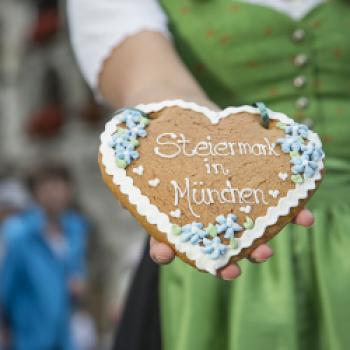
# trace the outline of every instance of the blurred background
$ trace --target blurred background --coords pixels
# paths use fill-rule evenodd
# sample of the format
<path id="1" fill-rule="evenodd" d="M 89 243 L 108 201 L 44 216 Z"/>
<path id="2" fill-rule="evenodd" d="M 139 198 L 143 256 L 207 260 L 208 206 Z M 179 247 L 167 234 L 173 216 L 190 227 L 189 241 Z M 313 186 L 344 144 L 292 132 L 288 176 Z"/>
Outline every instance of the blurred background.
<path id="1" fill-rule="evenodd" d="M 125 294 L 133 269 L 139 258 L 145 235 L 126 211 L 121 208 L 101 180 L 97 162 L 99 135 L 110 111 L 95 104 L 92 96 L 81 77 L 71 51 L 66 24 L 64 3 L 53 0 L 0 0 L 0 226 L 16 215 L 31 208 L 34 202 L 45 211 L 45 201 L 55 201 L 55 186 L 51 198 L 46 198 L 45 187 L 55 180 L 65 182 L 67 176 L 73 184 L 69 189 L 69 196 L 74 197 L 75 210 L 87 225 L 83 237 L 87 272 L 84 276 L 85 286 L 77 293 L 75 305 L 70 321 L 73 332 L 82 349 L 103 349 L 108 347 L 122 307 Z M 36 170 L 40 173 L 34 176 L 36 187 L 28 190 L 28 176 Z M 5 254 L 7 248 L 2 237 L 0 245 L 1 255 Z M 2 335 L 6 338 L 6 321 L 5 323 Z"/>

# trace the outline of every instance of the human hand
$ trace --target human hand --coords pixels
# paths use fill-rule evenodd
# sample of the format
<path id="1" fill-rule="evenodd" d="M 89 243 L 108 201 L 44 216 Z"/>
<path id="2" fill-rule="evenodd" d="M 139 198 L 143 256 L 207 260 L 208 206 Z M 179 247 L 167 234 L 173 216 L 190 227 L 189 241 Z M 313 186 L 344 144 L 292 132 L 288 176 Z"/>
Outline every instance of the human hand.
<path id="1" fill-rule="evenodd" d="M 150 255 L 153 261 L 161 265 L 169 264 L 175 257 L 173 249 L 166 244 L 158 241 L 152 237 L 150 241 Z M 254 263 L 261 263 L 266 261 L 273 256 L 273 251 L 268 244 L 261 244 L 253 251 L 249 257 L 249 260 Z M 218 271 L 218 276 L 225 280 L 232 280 L 238 277 L 242 273 L 238 264 L 234 263 L 235 264 L 230 264 Z M 314 222 L 314 218 L 311 212 L 307 209 L 303 209 L 295 218 L 293 222 L 296 224 L 306 227 L 311 226 Z"/>

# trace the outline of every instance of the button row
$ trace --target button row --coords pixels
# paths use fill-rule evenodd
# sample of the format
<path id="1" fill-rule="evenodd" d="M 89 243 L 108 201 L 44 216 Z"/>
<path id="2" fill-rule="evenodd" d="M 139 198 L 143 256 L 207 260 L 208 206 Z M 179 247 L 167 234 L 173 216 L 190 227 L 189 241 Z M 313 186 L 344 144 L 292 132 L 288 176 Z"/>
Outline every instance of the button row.
<path id="1" fill-rule="evenodd" d="M 307 64 L 309 60 L 308 56 L 304 53 L 300 53 L 294 57 L 294 65 L 299 68 L 303 67 Z M 296 43 L 302 42 L 305 38 L 306 34 L 305 30 L 301 28 L 296 28 L 292 34 L 292 40 Z M 306 109 L 309 105 L 309 99 L 304 96 L 300 96 L 296 101 L 296 108 L 300 110 Z M 305 86 L 306 82 L 306 78 L 303 74 L 298 76 L 293 79 L 293 85 L 297 88 L 301 88 Z M 311 127 L 312 121 L 308 119 L 303 122 L 310 125 Z"/>

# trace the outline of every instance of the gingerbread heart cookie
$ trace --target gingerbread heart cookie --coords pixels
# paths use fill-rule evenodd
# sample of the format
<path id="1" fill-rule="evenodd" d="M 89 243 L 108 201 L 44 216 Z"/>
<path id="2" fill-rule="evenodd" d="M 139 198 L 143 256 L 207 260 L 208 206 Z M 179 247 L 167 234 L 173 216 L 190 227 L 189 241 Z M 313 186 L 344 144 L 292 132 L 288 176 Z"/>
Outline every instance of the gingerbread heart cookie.
<path id="1" fill-rule="evenodd" d="M 218 113 L 192 103 L 177 100 L 138 106 L 134 109 L 121 110 L 107 123 L 101 138 L 99 162 L 104 180 L 115 195 L 137 220 L 152 236 L 172 246 L 181 259 L 199 269 L 213 274 L 231 261 L 236 261 L 246 256 L 258 245 L 272 238 L 298 213 L 319 185 L 322 178 L 324 155 L 319 137 L 306 126 L 295 122 L 283 114 L 247 106 L 228 108 Z"/>

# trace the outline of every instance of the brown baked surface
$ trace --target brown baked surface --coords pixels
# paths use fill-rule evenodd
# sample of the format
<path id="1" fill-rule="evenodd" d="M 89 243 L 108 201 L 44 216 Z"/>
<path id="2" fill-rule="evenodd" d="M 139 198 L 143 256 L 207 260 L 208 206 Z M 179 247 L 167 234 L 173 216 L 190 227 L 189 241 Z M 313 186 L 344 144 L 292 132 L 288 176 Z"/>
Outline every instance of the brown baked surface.
<path id="1" fill-rule="evenodd" d="M 157 206 L 161 212 L 168 214 L 175 209 L 174 202 L 174 189 L 169 183 L 176 179 L 181 186 L 186 176 L 192 183 L 202 181 L 204 187 L 221 189 L 225 187 L 225 182 L 228 178 L 235 188 L 259 188 L 266 194 L 265 199 L 269 204 L 260 203 L 252 205 L 252 210 L 248 215 L 254 220 L 258 217 L 266 215 L 267 209 L 271 206 L 276 206 L 280 198 L 285 196 L 289 190 L 295 187 L 294 183 L 290 181 L 290 158 L 289 154 L 282 153 L 277 146 L 276 150 L 281 156 L 263 156 L 247 155 L 223 156 L 208 156 L 208 162 L 222 164 L 225 169 L 231 173 L 227 175 L 219 174 L 207 174 L 203 157 L 188 157 L 180 155 L 175 158 L 161 158 L 154 153 L 154 148 L 157 147 L 156 139 L 159 134 L 168 133 L 184 134 L 187 139 L 194 145 L 210 136 L 210 141 L 215 144 L 225 141 L 234 141 L 255 144 L 266 144 L 264 137 L 274 142 L 277 138 L 284 136 L 284 132 L 275 127 L 275 121 L 270 121 L 270 129 L 265 129 L 261 126 L 259 116 L 247 113 L 240 113 L 231 118 L 224 118 L 218 124 L 214 125 L 202 114 L 177 107 L 171 107 L 150 115 L 152 121 L 147 128 L 148 137 L 139 139 L 141 145 L 137 148 L 141 156 L 126 169 L 127 175 L 133 178 L 135 186 L 139 188 L 143 194 L 149 198 L 151 203 Z M 238 209 L 246 204 L 235 203 L 233 204 L 216 202 L 209 205 L 191 205 L 200 218 L 193 216 L 188 208 L 186 201 L 182 200 L 179 204 L 182 214 L 180 218 L 169 217 L 172 223 L 182 225 L 196 221 L 205 224 L 214 223 L 217 216 L 223 214 L 234 213 L 238 217 L 237 222 L 242 224 L 247 214 L 243 213 Z M 135 206 L 129 203 L 128 199 L 113 182 L 111 176 L 107 175 L 99 154 L 99 163 L 103 178 L 106 183 L 113 193 L 147 231 L 151 235 L 160 241 L 172 246 L 166 239 L 166 235 L 158 231 L 155 225 L 149 224 L 146 219 L 137 213 Z M 314 191 L 310 191 L 308 198 L 299 202 L 298 207 L 292 209 L 288 215 L 280 218 L 276 224 L 268 227 L 262 237 L 254 241 L 252 246 L 242 250 L 240 254 L 231 258 L 231 262 L 237 261 L 249 255 L 258 245 L 271 239 L 288 223 L 292 220 L 303 207 Z M 144 172 L 142 176 L 135 175 L 132 170 L 140 165 L 144 166 Z M 176 251 L 176 255 L 188 264 L 195 265 L 185 255 Z M 289 180 L 283 182 L 278 176 L 278 172 L 288 172 Z M 148 181 L 155 178 L 160 178 L 160 184 L 156 187 L 149 186 Z M 278 198 L 274 198 L 267 193 L 271 189 L 278 189 L 280 193 Z M 162 151 L 171 153 L 173 146 L 162 145 Z"/>

